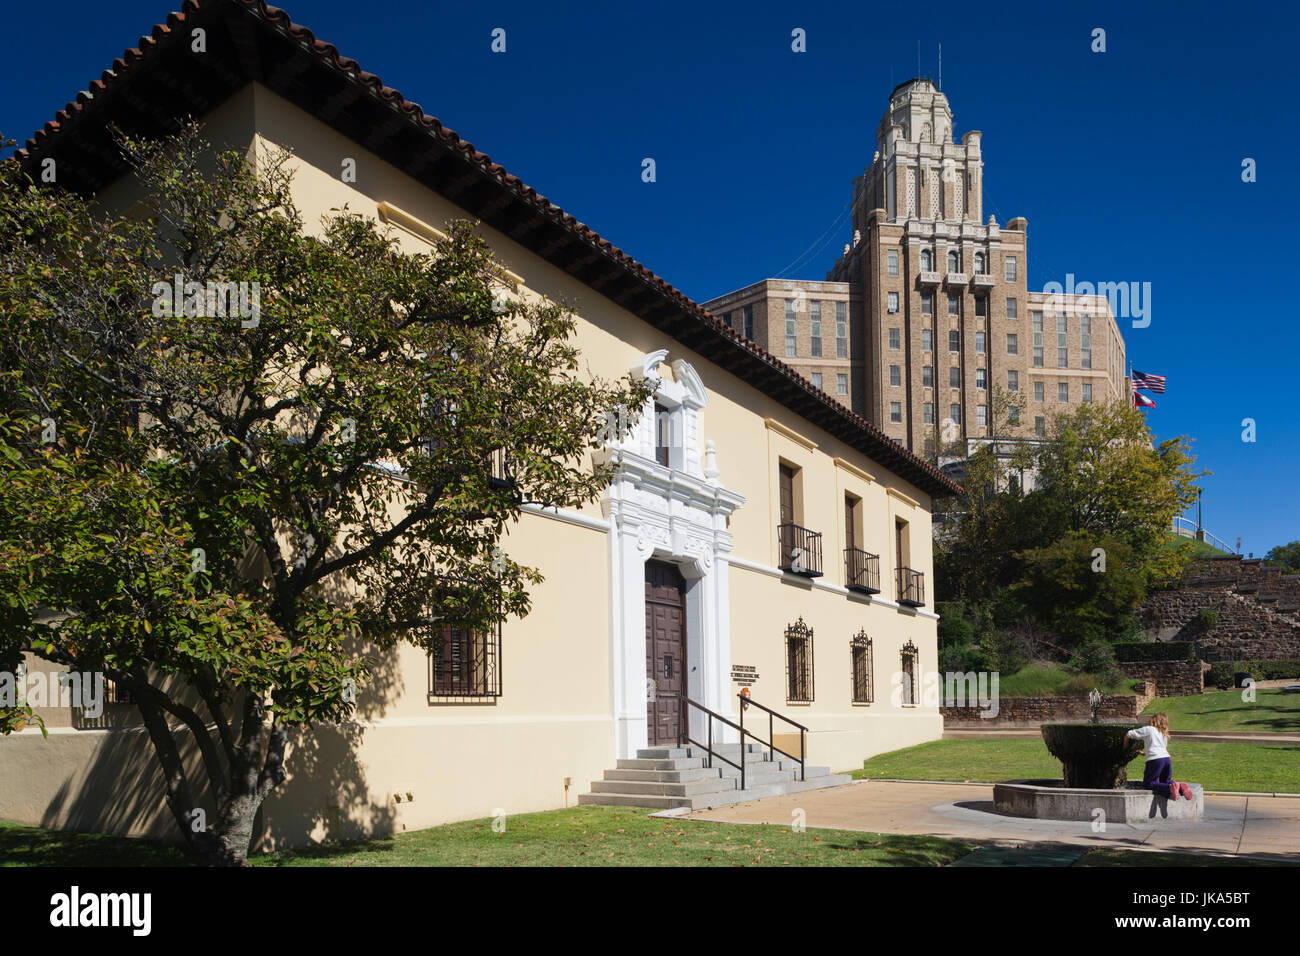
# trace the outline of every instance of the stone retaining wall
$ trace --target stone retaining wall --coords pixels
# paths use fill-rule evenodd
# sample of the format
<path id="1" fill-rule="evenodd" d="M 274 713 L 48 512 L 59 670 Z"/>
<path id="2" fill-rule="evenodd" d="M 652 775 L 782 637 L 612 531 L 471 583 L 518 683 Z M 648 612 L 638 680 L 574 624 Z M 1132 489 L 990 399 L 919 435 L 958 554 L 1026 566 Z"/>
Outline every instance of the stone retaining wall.
<path id="1" fill-rule="evenodd" d="M 1118 666 L 1126 676 L 1146 681 L 1149 685 L 1158 686 L 1162 696 L 1187 696 L 1201 694 L 1204 690 L 1204 677 L 1210 666 L 1198 660 L 1174 661 L 1120 662 Z"/>
<path id="2" fill-rule="evenodd" d="M 945 728 L 974 727 L 1034 727 L 1046 722 L 1088 720 L 1091 716 L 1090 702 L 1086 696 L 1060 696 L 1056 697 L 1000 697 L 997 717 L 985 717 L 980 707 L 941 707 Z M 1126 721 L 1145 722 L 1138 716 L 1156 695 L 1156 688 L 1152 680 L 1137 684 L 1136 695 L 1104 695 L 1099 712 L 1102 721 Z"/>

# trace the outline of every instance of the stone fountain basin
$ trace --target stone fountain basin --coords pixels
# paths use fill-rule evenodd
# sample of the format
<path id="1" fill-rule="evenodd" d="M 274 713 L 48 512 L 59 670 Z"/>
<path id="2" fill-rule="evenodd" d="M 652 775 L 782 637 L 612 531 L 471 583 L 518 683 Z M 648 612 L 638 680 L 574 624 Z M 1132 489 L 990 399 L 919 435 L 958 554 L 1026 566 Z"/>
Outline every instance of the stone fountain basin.
<path id="1" fill-rule="evenodd" d="M 1017 817 L 1086 822 L 1098 820 L 1097 809 L 1103 810 L 1105 823 L 1145 825 L 1199 821 L 1204 816 L 1204 789 L 1198 784 L 1190 784 L 1194 799 L 1171 800 L 1157 795 L 1137 782 L 1130 781 L 1123 789 L 1099 789 L 1065 788 L 1062 780 L 1041 779 L 1010 781 L 994 785 L 994 807 L 996 812 Z"/>

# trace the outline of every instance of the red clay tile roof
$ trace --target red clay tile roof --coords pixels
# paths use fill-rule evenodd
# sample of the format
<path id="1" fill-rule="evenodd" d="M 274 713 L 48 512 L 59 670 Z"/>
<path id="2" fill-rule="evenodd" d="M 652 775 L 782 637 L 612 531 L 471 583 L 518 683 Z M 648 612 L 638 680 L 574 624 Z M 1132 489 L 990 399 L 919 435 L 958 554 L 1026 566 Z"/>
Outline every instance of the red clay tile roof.
<path id="1" fill-rule="evenodd" d="M 185 0 L 181 11 L 172 13 L 131 49 L 30 138 L 15 157 L 31 168 L 45 155 L 61 152 L 71 165 L 71 188 L 93 193 L 125 170 L 105 145 L 103 128 L 110 121 L 133 131 L 158 134 L 166 130 L 165 116 L 202 115 L 248 81 L 262 82 L 439 191 L 483 220 L 728 370 L 937 498 L 960 493 L 959 485 L 820 390 L 754 342 L 744 338 L 664 280 L 533 189 L 398 92 L 264 0 Z M 461 163 L 449 164 L 407 139 L 372 108 L 358 102 L 359 94 L 334 85 L 333 100 L 326 95 L 320 65 L 362 88 L 367 96 L 433 136 L 441 153 L 457 156 Z M 190 38 L 180 28 L 210 27 L 209 48 L 214 57 L 198 72 L 184 56 Z M 189 68 L 182 83 L 175 76 Z M 301 81 L 310 72 L 313 82 Z"/>

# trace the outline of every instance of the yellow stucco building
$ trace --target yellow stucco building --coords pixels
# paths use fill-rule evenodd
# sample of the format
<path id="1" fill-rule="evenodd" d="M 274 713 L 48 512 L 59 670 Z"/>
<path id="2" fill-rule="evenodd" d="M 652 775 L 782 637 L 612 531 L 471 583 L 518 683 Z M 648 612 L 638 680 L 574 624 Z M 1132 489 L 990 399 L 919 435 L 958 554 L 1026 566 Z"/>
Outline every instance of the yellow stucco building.
<path id="1" fill-rule="evenodd" d="M 635 769 L 638 751 L 708 734 L 706 710 L 739 721 L 741 692 L 806 728 L 806 761 L 838 772 L 859 766 L 866 756 L 939 738 L 943 726 L 937 707 L 916 693 L 921 674 L 937 670 L 930 528 L 932 500 L 956 491 L 950 481 L 515 178 L 394 91 L 281 14 L 249 0 L 189 3 L 26 146 L 24 162 L 56 158 L 62 183 L 123 206 L 132 188 L 102 150 L 109 122 L 157 133 L 163 116 L 200 115 L 213 144 L 290 149 L 295 200 L 309 225 L 343 204 L 386 223 L 410 250 L 427 249 L 451 219 L 472 218 L 524 293 L 577 304 L 577 344 L 593 373 L 609 378 L 630 372 L 659 384 L 634 426 L 599 454 L 615 459 L 617 476 L 598 502 L 577 511 L 530 511 L 504 541 L 512 558 L 543 571 L 531 614 L 434 662 L 410 646 L 394 652 L 378 689 L 362 690 L 356 727 L 322 728 L 295 741 L 288 757 L 289 779 L 263 807 L 264 846 L 572 805 L 621 760 Z M 151 747 L 124 703 L 96 722 L 49 711 L 50 737 L 30 729 L 0 741 L 0 819 L 129 833 L 169 832 Z M 798 757 L 799 733 L 777 720 L 778 747 Z M 750 707 L 746 724 L 767 736 L 767 714 Z M 196 56 L 188 39 L 201 27 L 207 52 Z M 715 740 L 736 739 L 719 720 Z M 355 178 L 340 175 L 351 159 Z"/>

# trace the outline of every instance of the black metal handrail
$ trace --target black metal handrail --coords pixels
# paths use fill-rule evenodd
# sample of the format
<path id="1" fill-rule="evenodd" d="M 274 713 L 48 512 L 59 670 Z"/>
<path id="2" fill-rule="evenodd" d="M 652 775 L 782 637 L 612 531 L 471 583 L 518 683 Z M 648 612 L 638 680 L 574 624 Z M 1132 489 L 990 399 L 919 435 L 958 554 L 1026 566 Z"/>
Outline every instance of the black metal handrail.
<path id="1" fill-rule="evenodd" d="M 822 577 L 822 556 L 821 533 L 815 532 L 792 523 L 784 523 L 777 526 L 780 560 L 779 569 L 809 577 Z"/>
<path id="2" fill-rule="evenodd" d="M 905 605 L 916 607 L 924 605 L 924 581 L 922 572 L 906 567 L 899 567 L 896 571 L 896 578 L 898 602 Z"/>
<path id="3" fill-rule="evenodd" d="M 856 548 L 845 548 L 846 585 L 847 589 L 873 594 L 880 593 L 879 556 Z"/>
<path id="4" fill-rule="evenodd" d="M 744 789 L 745 780 L 743 736 L 743 728 L 737 724 L 683 695 L 680 698 L 678 736 L 678 746 L 685 742 L 704 749 L 708 755 L 705 766 L 711 769 L 714 756 L 741 771 L 741 789 Z M 740 732 L 741 745 L 741 763 L 736 763 L 713 750 L 712 722 L 714 718 Z M 707 715 L 707 745 L 692 739 L 689 732 L 688 707 L 694 707 Z"/>
<path id="5" fill-rule="evenodd" d="M 766 744 L 771 752 L 778 753 L 799 763 L 801 781 L 806 780 L 806 735 L 808 728 L 739 693 L 741 704 L 740 720 L 738 724 L 683 695 L 680 699 L 680 711 L 678 733 L 678 747 L 684 742 L 704 749 L 708 755 L 704 766 L 712 769 L 714 757 L 740 770 L 740 790 L 746 789 L 746 756 L 745 739 L 747 735 L 760 744 Z M 745 709 L 752 704 L 769 714 L 769 738 L 774 739 L 774 718 L 779 718 L 800 730 L 800 756 L 795 756 L 775 746 L 771 739 L 767 741 L 743 726 Z M 740 755 L 740 763 L 733 761 L 714 750 L 712 724 L 714 719 L 738 731 Z M 688 707 L 693 707 L 707 715 L 706 728 L 707 745 L 691 738 L 689 730 Z"/>
<path id="6" fill-rule="evenodd" d="M 765 743 L 761 738 L 751 732 L 744 730 L 744 714 L 748 706 L 753 705 L 769 714 L 769 739 L 766 743 L 770 750 L 797 761 L 800 766 L 800 781 L 806 780 L 806 735 L 808 728 L 742 694 L 738 694 L 741 703 L 740 720 L 742 749 L 741 747 L 742 764 L 744 759 L 744 736 L 747 732 L 760 743 Z M 774 718 L 779 718 L 800 730 L 800 755 L 797 757 L 776 747 L 774 743 Z"/>

